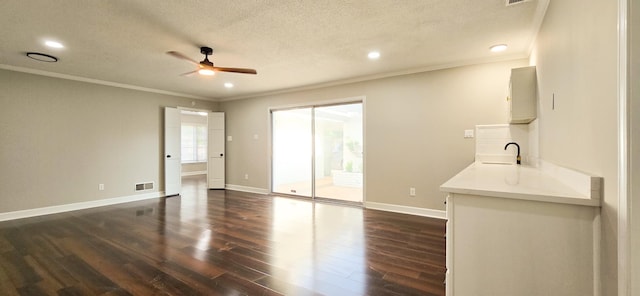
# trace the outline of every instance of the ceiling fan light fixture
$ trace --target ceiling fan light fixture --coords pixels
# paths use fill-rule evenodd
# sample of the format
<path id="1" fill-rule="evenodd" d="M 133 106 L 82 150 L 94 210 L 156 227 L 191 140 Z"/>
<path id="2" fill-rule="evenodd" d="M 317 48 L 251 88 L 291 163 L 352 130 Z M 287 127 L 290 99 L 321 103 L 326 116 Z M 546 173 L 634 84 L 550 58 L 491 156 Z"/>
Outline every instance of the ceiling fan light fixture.
<path id="1" fill-rule="evenodd" d="M 200 75 L 212 76 L 216 74 L 215 73 L 213 70 L 207 69 L 202 69 L 198 70 L 198 72 Z"/>

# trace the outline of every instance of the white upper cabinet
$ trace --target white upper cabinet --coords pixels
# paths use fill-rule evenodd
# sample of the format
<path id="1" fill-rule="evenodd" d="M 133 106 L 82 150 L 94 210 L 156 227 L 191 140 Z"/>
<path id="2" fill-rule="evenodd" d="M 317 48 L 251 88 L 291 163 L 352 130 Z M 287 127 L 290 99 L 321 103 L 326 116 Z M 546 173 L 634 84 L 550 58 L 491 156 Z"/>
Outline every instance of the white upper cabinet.
<path id="1" fill-rule="evenodd" d="M 530 67 L 515 68 L 511 70 L 511 76 L 509 86 L 509 97 L 506 98 L 509 103 L 509 123 L 528 123 L 534 120 L 537 116 L 536 93 L 537 86 L 536 71 L 535 66 L 528 66 Z"/>

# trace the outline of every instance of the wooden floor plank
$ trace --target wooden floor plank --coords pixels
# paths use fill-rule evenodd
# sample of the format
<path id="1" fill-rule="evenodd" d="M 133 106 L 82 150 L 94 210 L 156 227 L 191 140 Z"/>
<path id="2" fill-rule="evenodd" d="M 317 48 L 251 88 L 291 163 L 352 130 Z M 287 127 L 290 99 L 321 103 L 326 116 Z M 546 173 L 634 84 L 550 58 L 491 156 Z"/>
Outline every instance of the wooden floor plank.
<path id="1" fill-rule="evenodd" d="M 0 222 L 0 288 L 5 295 L 439 295 L 444 295 L 445 253 L 445 224 L 444 220 L 289 198 L 223 190 L 206 190 L 206 178 L 190 177 L 185 179 L 182 196 L 141 201 L 66 213 Z"/>
<path id="2" fill-rule="evenodd" d="M 0 265 L 0 291 L 3 291 L 4 294 L 8 296 L 19 295 L 17 290 L 16 289 L 16 285 L 14 285 L 9 277 L 9 276 L 3 267 L 3 265 Z"/>

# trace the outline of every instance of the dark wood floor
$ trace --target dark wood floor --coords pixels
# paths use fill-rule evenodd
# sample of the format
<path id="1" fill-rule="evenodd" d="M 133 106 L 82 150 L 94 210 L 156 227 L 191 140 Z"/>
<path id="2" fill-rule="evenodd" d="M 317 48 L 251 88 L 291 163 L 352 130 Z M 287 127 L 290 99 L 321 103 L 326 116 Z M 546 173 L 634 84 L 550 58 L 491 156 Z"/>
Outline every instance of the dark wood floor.
<path id="1" fill-rule="evenodd" d="M 445 222 L 441 220 L 358 208 L 310 202 L 305 200 L 257 195 L 231 191 L 206 191 L 203 179 L 189 178 L 184 180 L 183 197 L 165 198 L 19 220 L 0 222 L 0 290 L 3 295 L 444 295 L 445 251 Z"/>

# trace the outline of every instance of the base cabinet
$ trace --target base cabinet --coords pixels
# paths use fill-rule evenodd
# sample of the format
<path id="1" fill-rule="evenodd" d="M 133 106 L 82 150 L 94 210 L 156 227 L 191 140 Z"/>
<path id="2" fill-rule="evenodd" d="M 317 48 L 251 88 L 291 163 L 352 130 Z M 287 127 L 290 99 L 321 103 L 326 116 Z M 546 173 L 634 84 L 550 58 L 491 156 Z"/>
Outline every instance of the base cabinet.
<path id="1" fill-rule="evenodd" d="M 447 262 L 446 295 L 507 296 L 517 295 L 521 296 L 556 295 L 570 296 L 599 295 L 599 259 L 600 224 L 599 207 L 586 206 L 450 193 L 447 199 Z"/>

